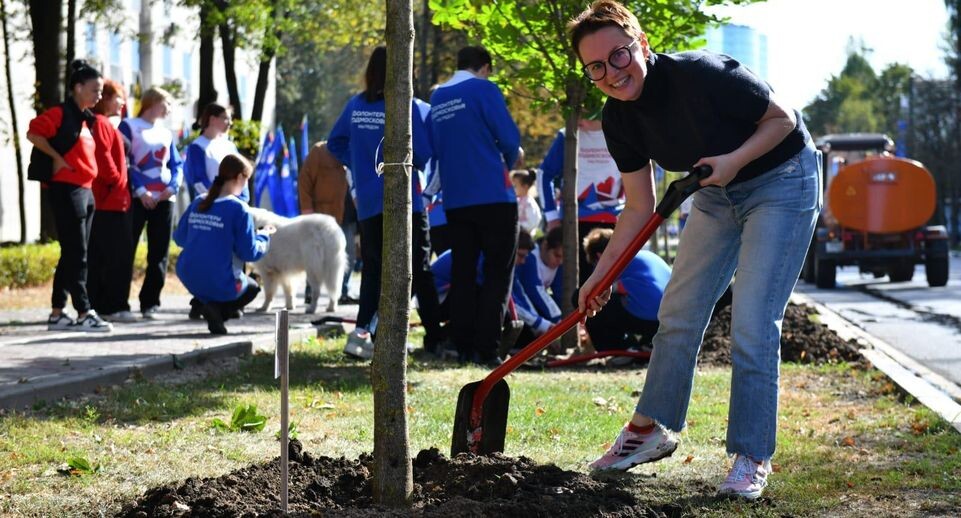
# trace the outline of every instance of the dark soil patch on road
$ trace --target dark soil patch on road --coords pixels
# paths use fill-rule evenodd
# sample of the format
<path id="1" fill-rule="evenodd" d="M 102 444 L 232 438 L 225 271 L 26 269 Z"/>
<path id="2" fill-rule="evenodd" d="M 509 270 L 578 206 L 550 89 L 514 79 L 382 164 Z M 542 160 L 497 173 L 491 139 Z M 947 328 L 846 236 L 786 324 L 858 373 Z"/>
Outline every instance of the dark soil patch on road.
<path id="1" fill-rule="evenodd" d="M 485 457 L 463 454 L 450 460 L 435 449 L 421 451 L 413 461 L 414 488 L 412 510 L 401 512 L 374 506 L 372 496 L 372 457 L 366 454 L 355 460 L 314 457 L 301 450 L 300 442 L 292 441 L 290 450 L 289 516 L 359 517 L 402 516 L 448 517 L 452 516 L 499 517 L 523 516 L 582 517 L 588 516 L 629 517 L 659 516 L 671 510 L 653 508 L 639 502 L 626 487 L 629 479 L 606 477 L 593 478 L 586 474 L 564 470 L 552 465 L 539 465 L 527 457 L 511 458 L 497 454 Z M 119 516 L 127 518 L 165 517 L 201 517 L 280 516 L 278 465 L 276 461 L 244 468 L 214 479 L 188 479 L 181 484 L 152 489 L 136 502 L 124 508 Z"/>
<path id="2" fill-rule="evenodd" d="M 787 308 L 782 324 L 781 345 L 781 361 L 804 363 L 824 363 L 834 361 L 846 361 L 855 362 L 861 359 L 858 344 L 852 340 L 848 341 L 843 340 L 833 331 L 818 321 L 816 310 L 810 306 L 790 303 Z M 727 365 L 731 364 L 731 307 L 729 306 L 717 312 L 706 331 L 699 358 L 702 364 Z"/>

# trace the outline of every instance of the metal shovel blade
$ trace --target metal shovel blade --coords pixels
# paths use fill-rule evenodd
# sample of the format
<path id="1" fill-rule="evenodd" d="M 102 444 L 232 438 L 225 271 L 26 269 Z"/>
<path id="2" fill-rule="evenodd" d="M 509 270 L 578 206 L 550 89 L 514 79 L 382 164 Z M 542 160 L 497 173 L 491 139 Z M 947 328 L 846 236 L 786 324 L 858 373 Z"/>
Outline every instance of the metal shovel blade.
<path id="1" fill-rule="evenodd" d="M 510 394 L 510 390 L 506 381 L 502 379 L 494 385 L 484 402 L 481 417 L 480 426 L 483 431 L 480 442 L 472 451 L 470 437 L 475 433 L 470 423 L 473 400 L 480 381 L 467 384 L 460 390 L 456 407 L 451 450 L 451 457 L 461 453 L 473 451 L 481 456 L 496 452 L 503 452 L 505 442 Z"/>

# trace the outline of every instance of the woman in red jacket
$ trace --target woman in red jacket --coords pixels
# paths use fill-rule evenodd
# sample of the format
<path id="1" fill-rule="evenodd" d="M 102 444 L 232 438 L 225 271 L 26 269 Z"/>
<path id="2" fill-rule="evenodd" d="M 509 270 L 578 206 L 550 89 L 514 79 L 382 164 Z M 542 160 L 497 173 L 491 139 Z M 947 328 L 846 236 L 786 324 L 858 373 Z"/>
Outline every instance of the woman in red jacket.
<path id="1" fill-rule="evenodd" d="M 89 110 L 100 100 L 103 84 L 101 74 L 85 62 L 78 59 L 71 64 L 72 71 L 68 85 L 70 95 L 65 102 L 44 112 L 30 122 L 27 137 L 36 148 L 51 157 L 53 164 L 53 176 L 46 184 L 46 191 L 52 210 L 61 250 L 53 282 L 52 309 L 48 322 L 48 330 L 70 330 L 100 332 L 112 332 L 112 326 L 101 319 L 91 307 L 86 288 L 87 264 L 87 247 L 94 211 L 94 200 L 91 187 L 97 174 L 97 165 L 95 157 L 95 144 L 91 130 L 96 119 Z M 79 135 L 73 146 L 62 155 L 48 141 L 55 136 L 65 117 L 81 122 Z M 78 316 L 76 321 L 63 312 L 68 292 Z"/>
<path id="2" fill-rule="evenodd" d="M 96 145 L 95 154 L 98 172 L 92 186 L 96 209 L 89 240 L 87 288 L 92 307 L 104 319 L 111 322 L 131 322 L 139 319 L 129 310 L 128 297 L 132 274 L 131 268 L 133 251 L 132 235 L 132 222 L 130 217 L 131 195 L 129 191 L 125 147 L 122 135 L 111 122 L 111 118 L 120 116 L 126 100 L 122 86 L 108 78 L 104 83 L 102 98 L 92 110 L 97 117 L 92 134 Z"/>

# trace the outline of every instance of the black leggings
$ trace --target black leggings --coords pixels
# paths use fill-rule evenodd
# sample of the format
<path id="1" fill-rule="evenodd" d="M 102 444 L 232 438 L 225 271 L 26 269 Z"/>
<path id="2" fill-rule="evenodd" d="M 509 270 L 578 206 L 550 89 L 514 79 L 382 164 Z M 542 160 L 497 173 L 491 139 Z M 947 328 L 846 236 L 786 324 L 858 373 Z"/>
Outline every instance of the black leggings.
<path id="1" fill-rule="evenodd" d="M 518 234 L 518 212 L 516 203 L 498 203 L 446 209 L 448 234 L 452 255 L 451 287 L 449 292 L 451 337 L 462 358 L 485 361 L 495 356 L 502 333 L 502 325 L 508 304 L 513 276 Z M 477 286 L 477 265 L 481 253 L 484 257 L 483 272 L 484 284 Z"/>
<path id="2" fill-rule="evenodd" d="M 54 277 L 51 301 L 51 308 L 62 309 L 66 306 L 66 300 L 69 292 L 74 309 L 79 313 L 85 313 L 91 308 L 86 287 L 87 273 L 87 251 L 94 213 L 94 199 L 91 189 L 58 182 L 52 182 L 48 184 L 47 194 L 52 210 L 61 250 Z"/>
<path id="3" fill-rule="evenodd" d="M 89 241 L 89 269 L 87 287 L 92 307 L 100 314 L 110 314 L 130 310 L 128 299 L 132 276 L 133 244 L 131 240 L 131 220 L 129 212 L 111 211 L 96 211 Z"/>
<path id="4" fill-rule="evenodd" d="M 148 210 L 143 206 L 139 198 L 134 197 L 131 207 L 132 219 L 132 242 L 135 251 L 141 234 L 146 226 L 147 238 L 147 262 L 144 281 L 139 294 L 140 310 L 144 311 L 154 306 L 159 306 L 161 292 L 164 288 L 173 221 L 173 202 L 169 200 L 157 203 L 154 209 Z"/>
<path id="5" fill-rule="evenodd" d="M 222 316 L 225 321 L 230 319 L 255 299 L 261 290 L 259 284 L 253 279 L 248 277 L 246 286 L 243 292 L 235 299 L 231 301 L 219 302 L 210 303 L 218 307 Z"/>
<path id="6" fill-rule="evenodd" d="M 412 295 L 418 298 L 418 312 L 426 332 L 425 340 L 437 340 L 440 332 L 439 303 L 430 262 L 431 251 L 428 225 L 426 216 L 421 212 L 413 212 L 412 217 Z M 361 237 L 362 273 L 357 321 L 357 327 L 368 329 L 376 311 L 380 297 L 383 239 L 383 214 L 358 221 Z"/>

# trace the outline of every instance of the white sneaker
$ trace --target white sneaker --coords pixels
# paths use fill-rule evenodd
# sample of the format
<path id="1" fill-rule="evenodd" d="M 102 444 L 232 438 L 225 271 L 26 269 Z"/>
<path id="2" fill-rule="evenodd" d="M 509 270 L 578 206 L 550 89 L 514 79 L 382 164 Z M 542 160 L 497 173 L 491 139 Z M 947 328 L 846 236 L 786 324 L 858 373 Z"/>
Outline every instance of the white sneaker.
<path id="1" fill-rule="evenodd" d="M 61 315 L 55 316 L 52 315 L 48 317 L 48 331 L 66 330 L 70 330 L 74 324 L 74 320 L 64 313 L 59 314 Z"/>
<path id="2" fill-rule="evenodd" d="M 374 347 L 370 334 L 366 329 L 360 328 L 355 328 L 348 336 L 343 352 L 347 355 L 366 360 L 372 359 Z"/>
<path id="3" fill-rule="evenodd" d="M 151 320 L 157 319 L 157 314 L 159 311 L 159 306 L 154 305 L 142 311 L 142 315 L 144 319 Z"/>
<path id="4" fill-rule="evenodd" d="M 112 324 L 105 321 L 93 310 L 89 310 L 86 316 L 74 323 L 70 328 L 71 330 L 85 332 L 112 332 Z"/>
<path id="5" fill-rule="evenodd" d="M 625 471 L 636 465 L 656 461 L 672 455 L 679 443 L 674 434 L 657 424 L 651 432 L 644 434 L 632 433 L 625 424 L 614 443 L 605 454 L 594 461 L 588 466 L 595 471 L 611 470 L 620 471 Z"/>
<path id="6" fill-rule="evenodd" d="M 99 315 L 102 319 L 110 322 L 114 322 L 129 323 L 136 322 L 140 320 L 135 314 L 130 311 L 120 311 L 115 313 Z"/>

